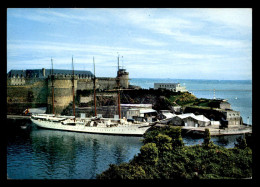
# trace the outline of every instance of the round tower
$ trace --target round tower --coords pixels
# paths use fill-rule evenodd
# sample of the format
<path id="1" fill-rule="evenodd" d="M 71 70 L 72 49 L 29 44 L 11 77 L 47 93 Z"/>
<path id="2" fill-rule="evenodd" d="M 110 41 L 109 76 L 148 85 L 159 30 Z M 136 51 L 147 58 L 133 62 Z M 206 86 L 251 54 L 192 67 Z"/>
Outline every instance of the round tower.
<path id="1" fill-rule="evenodd" d="M 69 106 L 69 104 L 73 102 L 73 98 L 72 87 L 73 85 L 72 80 L 72 76 L 65 76 L 67 77 L 60 75 L 61 76 L 54 75 L 52 80 L 51 76 L 48 76 L 48 90 L 47 107 L 48 105 L 47 111 L 48 113 L 52 113 L 53 111 L 53 102 L 54 104 L 54 113 L 56 114 L 60 114 L 65 108 Z M 74 82 L 74 94 L 76 98 L 77 82 L 77 78 L 75 75 Z M 52 95 L 52 88 L 54 91 L 54 93 Z M 53 96 L 54 94 L 54 99 L 53 101 Z"/>
<path id="2" fill-rule="evenodd" d="M 126 72 L 126 69 L 119 69 L 118 71 L 118 75 L 120 79 L 120 86 L 123 88 L 128 88 L 129 86 L 129 72 Z"/>

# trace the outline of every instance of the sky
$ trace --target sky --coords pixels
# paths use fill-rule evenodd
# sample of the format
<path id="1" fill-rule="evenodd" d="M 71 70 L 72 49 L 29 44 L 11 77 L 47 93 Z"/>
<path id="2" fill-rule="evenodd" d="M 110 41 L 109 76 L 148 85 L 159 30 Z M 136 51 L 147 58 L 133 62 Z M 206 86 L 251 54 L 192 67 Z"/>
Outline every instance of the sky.
<path id="1" fill-rule="evenodd" d="M 119 57 L 120 67 L 127 69 L 130 78 L 157 78 L 235 80 L 252 80 L 252 8 L 247 8 L 7 8 L 7 72 L 13 69 L 51 69 L 51 57 L 54 69 L 72 69 L 72 56 L 75 70 L 89 70 L 93 72 L 93 58 L 94 56 L 96 77 L 116 77 L 118 55 Z"/>

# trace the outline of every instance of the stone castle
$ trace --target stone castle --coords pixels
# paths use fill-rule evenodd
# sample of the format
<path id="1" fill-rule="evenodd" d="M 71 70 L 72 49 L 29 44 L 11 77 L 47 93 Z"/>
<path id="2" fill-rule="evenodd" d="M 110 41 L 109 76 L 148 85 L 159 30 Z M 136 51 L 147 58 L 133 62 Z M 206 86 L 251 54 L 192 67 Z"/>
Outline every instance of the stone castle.
<path id="1" fill-rule="evenodd" d="M 55 113 L 60 114 L 73 100 L 72 86 L 74 81 L 74 89 L 75 95 L 77 98 L 77 92 L 80 91 L 93 90 L 94 82 L 94 75 L 89 71 L 82 71 L 74 70 L 74 80 L 72 74 L 72 70 L 53 69 L 53 74 L 51 69 L 41 68 L 43 69 L 12 70 L 7 73 L 7 113 L 11 114 L 12 113 L 21 113 L 27 108 L 47 107 L 47 113 L 51 113 L 52 103 L 52 83 L 54 88 L 54 93 Z M 110 90 L 117 88 L 117 78 L 105 77 L 96 77 L 96 89 L 101 91 Z M 129 73 L 124 69 L 118 69 L 117 76 L 120 81 L 120 88 L 127 89 L 134 88 L 138 88 L 129 84 Z M 52 81 L 52 77 L 54 77 Z"/>

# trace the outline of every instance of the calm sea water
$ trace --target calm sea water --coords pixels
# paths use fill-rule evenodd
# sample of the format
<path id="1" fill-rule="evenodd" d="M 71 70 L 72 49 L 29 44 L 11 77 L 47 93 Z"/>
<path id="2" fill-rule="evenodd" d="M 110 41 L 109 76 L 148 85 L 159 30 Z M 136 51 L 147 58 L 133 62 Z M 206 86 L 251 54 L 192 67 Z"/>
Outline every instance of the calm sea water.
<path id="1" fill-rule="evenodd" d="M 102 135 L 71 132 L 41 129 L 38 129 L 35 125 L 28 123 L 28 129 L 21 129 L 18 124 L 16 128 L 12 128 L 8 130 L 7 153 L 7 174 L 9 178 L 14 179 L 95 179 L 96 175 L 109 168 L 109 164 L 119 164 L 131 160 L 135 155 L 139 153 L 142 145 L 142 137 L 118 136 Z M 193 80 L 153 79 L 132 79 L 131 84 L 140 86 L 144 88 L 153 88 L 153 82 L 178 82 L 184 85 L 198 97 L 213 98 L 213 91 L 206 90 L 216 89 L 216 97 L 228 99 L 231 104 L 233 109 L 240 111 L 243 117 L 252 116 L 252 85 L 251 81 L 215 81 Z M 229 148 L 234 147 L 234 143 L 240 135 L 235 135 L 231 136 L 212 137 L 212 140 L 215 144 Z M 188 145 L 202 144 L 203 138 L 194 139 L 189 137 L 183 137 L 184 143 Z"/>
<path id="2" fill-rule="evenodd" d="M 56 130 L 38 129 L 34 124 L 28 123 L 28 129 L 21 129 L 8 131 L 7 158 L 7 174 L 9 178 L 14 179 L 95 179 L 96 175 L 109 168 L 109 164 L 119 164 L 130 160 L 139 153 L 142 145 L 142 137 L 120 136 L 103 135 L 82 133 L 61 131 Z M 229 148 L 234 147 L 234 143 L 240 135 L 232 135 L 234 136 L 212 137 L 212 140 L 215 144 Z M 194 139 L 187 137 L 183 137 L 183 140 L 186 145 L 202 144 L 203 140 L 202 138 Z"/>
<path id="3" fill-rule="evenodd" d="M 227 99 L 230 104 L 233 110 L 240 111 L 240 115 L 242 116 L 244 123 L 252 124 L 252 80 L 202 80 L 180 79 L 146 79 L 134 78 L 130 80 L 130 84 L 135 85 L 142 86 L 140 87 L 148 89 L 154 87 L 154 83 L 179 83 L 183 86 L 185 86 L 187 90 L 193 93 L 196 97 L 200 98 L 204 98 L 213 99 L 214 95 L 214 88 L 215 90 L 215 97 L 218 98 Z"/>
<path id="4" fill-rule="evenodd" d="M 15 131 L 16 134 L 10 131 L 7 148 L 7 173 L 9 178 L 14 179 L 94 179 L 98 173 L 100 173 L 108 168 L 110 164 L 119 164 L 123 162 L 127 162 L 137 154 L 142 146 L 141 137 L 119 136 L 113 136 L 93 134 L 82 133 L 61 131 L 55 130 L 39 129 L 32 124 L 27 124 L 33 127 L 29 130 L 22 130 Z"/>

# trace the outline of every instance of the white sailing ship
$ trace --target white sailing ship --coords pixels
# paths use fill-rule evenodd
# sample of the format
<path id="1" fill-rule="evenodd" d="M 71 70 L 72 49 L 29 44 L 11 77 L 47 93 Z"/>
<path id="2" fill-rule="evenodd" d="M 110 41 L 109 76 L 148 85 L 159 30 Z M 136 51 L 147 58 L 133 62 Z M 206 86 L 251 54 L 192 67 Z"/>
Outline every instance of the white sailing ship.
<path id="1" fill-rule="evenodd" d="M 133 121 L 129 121 L 125 118 L 121 119 L 120 105 L 119 78 L 119 74 L 117 77 L 118 89 L 118 119 L 114 118 L 97 118 L 96 107 L 95 84 L 95 64 L 94 66 L 94 98 L 95 116 L 91 118 L 76 118 L 75 114 L 74 85 L 74 81 L 72 79 L 73 85 L 73 116 L 67 116 L 55 115 L 53 108 L 53 114 L 35 114 L 30 117 L 31 121 L 39 127 L 48 129 L 52 129 L 70 131 L 92 133 L 104 134 L 119 135 L 126 135 L 141 136 L 153 125 L 146 122 Z M 53 96 L 52 103 L 54 109 L 54 99 L 53 82 L 52 84 L 52 98 Z M 73 78 L 74 80 L 74 66 L 73 68 Z M 73 57 L 72 59 L 72 66 L 73 64 Z M 94 62 L 94 57 L 93 60 Z"/>
<path id="2" fill-rule="evenodd" d="M 40 114 L 31 116 L 31 121 L 38 126 L 42 128 L 61 130 L 70 131 L 82 132 L 91 133 L 105 134 L 120 135 L 132 135 L 141 136 L 152 126 L 147 122 L 128 122 L 125 118 L 121 119 L 107 118 L 99 118 L 95 117 L 91 118 L 74 118 L 74 116 L 57 116 L 50 114 Z"/>

